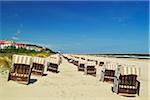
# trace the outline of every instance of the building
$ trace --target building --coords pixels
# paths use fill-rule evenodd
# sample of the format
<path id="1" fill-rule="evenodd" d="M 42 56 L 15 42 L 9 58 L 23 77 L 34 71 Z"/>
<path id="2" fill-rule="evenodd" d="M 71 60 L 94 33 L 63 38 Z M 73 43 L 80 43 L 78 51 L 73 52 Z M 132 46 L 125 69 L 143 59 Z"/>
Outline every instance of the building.
<path id="1" fill-rule="evenodd" d="M 32 50 L 39 51 L 46 50 L 46 48 L 44 47 L 30 44 L 17 43 L 12 41 L 0 40 L 0 50 L 1 50 L 7 47 L 11 46 L 15 46 L 17 48 L 24 48 L 28 50 Z"/>

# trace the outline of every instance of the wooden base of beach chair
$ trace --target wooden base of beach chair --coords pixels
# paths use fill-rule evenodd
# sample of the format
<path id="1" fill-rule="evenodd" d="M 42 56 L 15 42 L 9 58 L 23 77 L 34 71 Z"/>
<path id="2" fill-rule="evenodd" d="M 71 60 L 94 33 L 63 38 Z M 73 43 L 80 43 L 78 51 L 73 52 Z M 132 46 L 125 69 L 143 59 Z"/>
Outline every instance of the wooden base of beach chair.
<path id="1" fill-rule="evenodd" d="M 44 73 L 38 70 L 34 70 L 33 69 L 32 74 L 42 76 L 44 76 Z"/>
<path id="2" fill-rule="evenodd" d="M 136 93 L 137 89 L 133 86 L 126 87 L 122 86 L 124 87 L 119 87 L 119 93 L 134 94 L 138 93 L 137 92 Z M 134 87 L 134 89 L 132 88 Z M 130 89 L 130 87 L 131 87 L 131 88 Z"/>
<path id="3" fill-rule="evenodd" d="M 90 71 L 87 71 L 87 75 L 97 76 L 96 75 L 96 71 L 92 71 L 94 70 Z"/>
<path id="4" fill-rule="evenodd" d="M 44 72 L 44 65 L 42 64 L 33 63 L 32 67 L 33 65 L 32 69 L 32 73 L 36 75 L 40 75 L 43 76 Z"/>
<path id="5" fill-rule="evenodd" d="M 104 78 L 103 82 L 109 82 L 113 83 L 114 81 L 114 77 L 110 77 L 104 76 Z"/>
<path id="6" fill-rule="evenodd" d="M 18 74 L 14 73 L 9 73 L 8 80 L 9 81 L 10 80 L 17 81 L 24 84 L 28 85 L 30 83 L 30 79 L 29 75 Z"/>
<path id="7" fill-rule="evenodd" d="M 50 63 L 48 66 L 47 70 L 49 71 L 58 73 L 58 64 L 56 64 Z"/>

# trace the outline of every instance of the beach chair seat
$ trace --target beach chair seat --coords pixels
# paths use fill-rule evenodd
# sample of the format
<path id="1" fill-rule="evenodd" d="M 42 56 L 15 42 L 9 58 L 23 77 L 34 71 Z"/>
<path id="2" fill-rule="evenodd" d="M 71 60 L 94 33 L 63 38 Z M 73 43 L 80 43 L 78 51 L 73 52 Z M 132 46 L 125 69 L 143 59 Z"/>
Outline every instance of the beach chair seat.
<path id="1" fill-rule="evenodd" d="M 58 64 L 50 63 L 48 65 L 48 69 L 46 70 L 54 72 L 58 72 L 58 67 L 59 65 Z"/>
<path id="2" fill-rule="evenodd" d="M 87 66 L 86 71 L 87 69 L 87 74 L 96 74 L 96 70 L 95 66 Z"/>
<path id="3" fill-rule="evenodd" d="M 132 66 L 133 67 L 129 66 L 131 67 L 127 66 L 121 66 L 121 67 L 116 69 L 114 83 L 112 88 L 113 92 L 117 93 L 118 94 L 120 93 L 128 95 L 133 94 L 138 94 L 139 96 L 140 83 L 137 79 L 137 78 L 139 75 L 139 68 L 134 67 Z"/>
<path id="4" fill-rule="evenodd" d="M 33 57 L 33 62 L 32 69 L 32 73 L 35 75 L 39 75 L 43 76 L 44 75 L 45 65 L 45 59 L 40 57 Z"/>
<path id="5" fill-rule="evenodd" d="M 96 76 L 96 70 L 95 65 L 96 67 L 96 62 L 94 61 L 87 61 L 85 66 L 84 71 L 85 74 L 89 74 L 95 76 Z"/>
<path id="6" fill-rule="evenodd" d="M 30 83 L 30 79 L 32 68 L 32 57 L 28 56 L 18 55 L 14 54 L 13 57 L 12 62 L 12 66 L 10 72 L 9 71 L 8 81 L 11 80 L 17 81 L 21 81 L 22 83 L 29 84 Z"/>

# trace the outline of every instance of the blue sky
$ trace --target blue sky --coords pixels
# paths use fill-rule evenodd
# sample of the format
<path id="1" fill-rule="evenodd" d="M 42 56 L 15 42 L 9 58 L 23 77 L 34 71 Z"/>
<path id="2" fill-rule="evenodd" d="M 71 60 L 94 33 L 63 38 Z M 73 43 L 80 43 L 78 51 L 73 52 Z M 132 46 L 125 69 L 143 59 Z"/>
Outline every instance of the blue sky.
<path id="1" fill-rule="evenodd" d="M 148 48 L 149 38 L 148 40 L 149 34 L 149 17 L 148 8 L 149 10 L 148 2 L 136 1 L 129 2 L 127 1 L 114 1 L 116 2 L 110 1 L 105 2 L 103 1 L 94 1 L 96 2 L 89 1 L 83 2 L 79 1 L 69 2 L 54 2 L 50 1 L 42 2 L 43 1 L 35 2 L 31 1 L 17 2 L 12 2 L 0 2 L 1 12 L 0 14 L 1 18 L 0 23 L 1 27 L 0 34 L 0 39 L 9 40 L 15 40 L 19 42 L 32 43 L 46 46 L 52 49 L 57 51 L 59 50 L 63 52 L 70 53 L 148 53 L 149 47 Z"/>

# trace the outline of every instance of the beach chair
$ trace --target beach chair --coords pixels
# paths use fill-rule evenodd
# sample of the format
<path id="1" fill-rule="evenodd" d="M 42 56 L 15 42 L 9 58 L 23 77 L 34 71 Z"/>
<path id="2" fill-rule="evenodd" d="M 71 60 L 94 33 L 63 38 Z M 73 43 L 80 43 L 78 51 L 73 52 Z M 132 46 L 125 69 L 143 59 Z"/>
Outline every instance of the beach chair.
<path id="1" fill-rule="evenodd" d="M 104 64 L 103 60 L 102 62 L 101 60 L 99 63 L 99 66 L 103 66 Z"/>
<path id="2" fill-rule="evenodd" d="M 79 60 L 79 58 L 73 58 L 73 59 L 72 63 L 77 66 L 78 66 Z"/>
<path id="3" fill-rule="evenodd" d="M 27 56 L 19 55 L 14 54 L 12 60 L 12 64 L 10 72 L 9 70 L 8 82 L 10 80 L 19 81 L 23 83 L 28 84 L 30 83 L 30 79 L 32 68 L 32 57 L 31 56 Z"/>
<path id="4" fill-rule="evenodd" d="M 70 56 L 66 54 L 67 55 L 63 55 L 64 59 L 65 58 L 69 63 L 71 59 L 71 56 Z"/>
<path id="5" fill-rule="evenodd" d="M 58 57 L 49 57 L 48 61 L 46 62 L 48 62 L 47 65 L 48 66 L 47 70 L 50 71 L 58 73 L 56 72 L 58 72 L 58 68 L 60 64 L 60 58 Z"/>
<path id="6" fill-rule="evenodd" d="M 80 59 L 78 65 L 78 71 L 84 71 L 86 62 L 86 60 Z"/>
<path id="7" fill-rule="evenodd" d="M 83 57 L 81 57 L 82 60 L 87 60 Z"/>
<path id="8" fill-rule="evenodd" d="M 46 70 L 45 63 L 45 58 L 37 57 L 33 57 L 32 71 L 32 73 L 36 75 L 40 75 L 43 76 L 44 74 L 45 68 Z"/>
<path id="9" fill-rule="evenodd" d="M 95 76 L 96 76 L 96 70 L 95 65 L 96 67 L 96 62 L 94 61 L 87 61 L 85 65 L 84 72 L 85 75 L 89 74 Z"/>
<path id="10" fill-rule="evenodd" d="M 140 68 L 133 66 L 127 66 L 129 65 L 125 66 L 120 66 L 122 65 L 118 66 L 118 68 L 116 68 L 114 81 L 112 89 L 112 91 L 118 94 L 120 94 L 120 93 L 128 96 L 132 95 L 132 96 L 134 95 L 135 97 L 135 94 L 139 95 L 140 87 L 140 82 L 138 81 L 138 77 L 140 74 Z"/>
<path id="11" fill-rule="evenodd" d="M 107 62 L 106 64 L 102 66 L 101 72 L 100 76 L 101 74 L 100 79 L 100 81 L 102 81 L 105 82 L 103 81 L 109 82 L 113 82 L 114 80 L 115 72 L 116 66 L 117 68 L 117 63 L 113 63 Z"/>
<path id="12" fill-rule="evenodd" d="M 87 61 L 92 61 L 96 63 L 97 66 L 98 62 L 98 61 L 94 59 L 89 59 L 88 57 Z"/>

